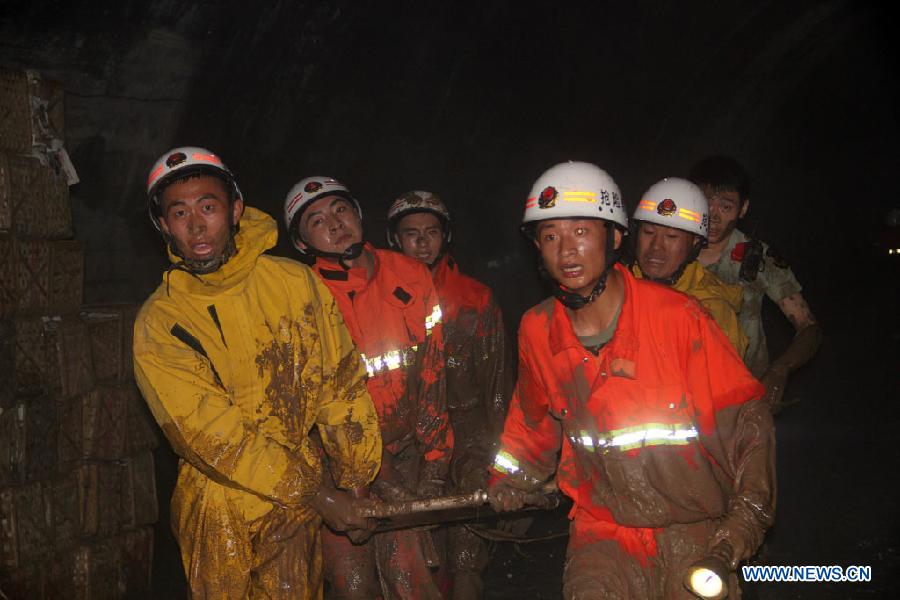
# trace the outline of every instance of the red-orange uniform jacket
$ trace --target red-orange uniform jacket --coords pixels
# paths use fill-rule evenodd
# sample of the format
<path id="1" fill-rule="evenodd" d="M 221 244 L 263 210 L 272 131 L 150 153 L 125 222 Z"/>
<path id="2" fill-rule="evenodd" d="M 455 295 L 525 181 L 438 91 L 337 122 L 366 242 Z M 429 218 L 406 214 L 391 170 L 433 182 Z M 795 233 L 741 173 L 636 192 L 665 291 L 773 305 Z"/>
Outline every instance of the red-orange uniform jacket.
<path id="1" fill-rule="evenodd" d="M 571 517 L 591 527 L 591 535 L 584 539 L 613 539 L 639 560 L 656 553 L 655 532 L 670 525 L 716 520 L 717 530 L 711 545 L 724 538 L 745 552 L 755 551 L 773 518 L 775 501 L 774 428 L 758 400 L 765 390 L 749 373 L 723 333 L 695 300 L 669 288 L 635 278 L 617 264 L 626 292 L 614 337 L 596 356 L 579 344 L 563 304 L 550 298 L 524 314 L 519 333 L 519 375 L 494 468 L 496 477 L 511 477 L 526 482 L 544 481 L 557 472 L 558 486 L 575 501 Z"/>
<path id="2" fill-rule="evenodd" d="M 334 263 L 319 258 L 313 267 L 334 296 L 349 331 L 366 365 L 368 375 L 367 386 L 378 414 L 384 446 L 392 455 L 416 442 L 425 461 L 430 464 L 428 476 L 446 477 L 453 446 L 453 435 L 447 414 L 441 307 L 429 271 L 421 263 L 395 252 L 376 249 L 367 242 L 365 250 L 372 253 L 375 261 L 374 276 L 370 281 L 363 267 L 346 270 Z"/>

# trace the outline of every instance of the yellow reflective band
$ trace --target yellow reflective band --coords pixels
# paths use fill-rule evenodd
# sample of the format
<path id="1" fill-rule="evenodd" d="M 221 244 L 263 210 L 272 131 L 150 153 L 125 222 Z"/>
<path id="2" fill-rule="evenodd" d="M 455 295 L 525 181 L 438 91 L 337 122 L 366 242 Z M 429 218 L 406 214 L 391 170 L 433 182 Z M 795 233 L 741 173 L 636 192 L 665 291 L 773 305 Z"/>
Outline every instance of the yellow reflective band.
<path id="1" fill-rule="evenodd" d="M 412 365 L 414 361 L 417 345 L 413 345 L 405 350 L 394 350 L 388 351 L 380 355 L 368 358 L 365 354 L 361 353 L 361 357 L 365 365 L 368 375 L 372 377 L 380 373 Z"/>
<path id="2" fill-rule="evenodd" d="M 656 210 L 656 203 L 651 200 L 641 200 L 639 203 L 638 208 L 643 210 L 654 211 Z"/>
<path id="3" fill-rule="evenodd" d="M 596 192 L 588 191 L 565 191 L 563 194 L 563 200 L 569 202 L 575 202 L 596 203 Z"/>
<path id="4" fill-rule="evenodd" d="M 671 425 L 655 423 L 649 423 L 609 432 L 595 439 L 585 431 L 581 431 L 577 436 L 570 436 L 570 440 L 575 444 L 583 446 L 586 450 L 594 452 L 597 447 L 614 447 L 623 451 L 645 446 L 662 445 L 688 445 L 691 439 L 698 437 L 698 433 L 694 425 L 680 424 Z"/>
<path id="5" fill-rule="evenodd" d="M 425 323 L 426 335 L 430 335 L 433 328 L 437 325 L 441 323 L 442 319 L 442 311 L 439 305 L 436 304 L 432 309 L 432 313 L 425 318 Z"/>
<path id="6" fill-rule="evenodd" d="M 678 209 L 678 216 L 687 220 L 699 223 L 701 222 L 700 214 L 696 212 L 681 208 L 682 209 Z"/>
<path id="7" fill-rule="evenodd" d="M 505 474 L 514 474 L 520 470 L 518 461 L 511 455 L 507 451 L 500 450 L 496 456 L 493 465 L 494 468 L 498 471 Z"/>

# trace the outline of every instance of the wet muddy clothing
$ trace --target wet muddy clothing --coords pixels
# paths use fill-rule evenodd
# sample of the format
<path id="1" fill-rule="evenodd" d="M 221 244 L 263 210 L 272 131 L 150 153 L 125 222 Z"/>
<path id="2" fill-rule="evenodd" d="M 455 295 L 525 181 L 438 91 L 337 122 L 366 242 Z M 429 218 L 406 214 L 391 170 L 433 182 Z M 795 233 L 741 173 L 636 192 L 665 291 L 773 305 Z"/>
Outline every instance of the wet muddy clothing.
<path id="1" fill-rule="evenodd" d="M 740 279 L 739 275 L 742 261 L 745 255 L 750 238 L 736 228 L 731 234 L 726 246 L 717 262 L 707 265 L 705 268 L 727 284 L 741 285 L 743 292 L 743 302 L 739 317 L 741 327 L 748 337 L 748 347 L 743 360 L 755 377 L 761 377 L 766 371 L 769 365 L 769 356 L 761 314 L 763 297 L 768 296 L 773 302 L 778 303 L 789 296 L 802 292 L 802 287 L 786 262 L 766 244 L 762 242 L 763 256 L 760 268 L 754 281 L 749 283 Z"/>
<path id="2" fill-rule="evenodd" d="M 570 541 L 565 565 L 563 597 L 569 599 L 641 599 L 696 600 L 695 596 L 683 586 L 683 575 L 693 564 L 707 556 L 709 541 L 715 533 L 715 521 L 709 520 L 683 525 L 673 525 L 657 531 L 654 537 L 656 553 L 642 562 L 616 541 L 603 537 L 602 525 L 593 520 L 589 514 L 578 514 L 570 525 Z M 729 579 L 729 600 L 739 600 L 740 591 L 736 574 L 732 572 Z M 594 529 L 600 527 L 600 536 Z"/>
<path id="3" fill-rule="evenodd" d="M 773 518 L 775 495 L 774 460 L 774 430 L 768 410 L 759 400 L 764 388 L 751 376 L 721 330 L 694 299 L 663 286 L 636 279 L 621 265 L 615 266 L 624 283 L 624 300 L 614 338 L 595 357 L 578 342 L 564 305 L 551 298 L 527 312 L 520 325 L 520 374 L 494 466 L 497 477 L 509 477 L 514 482 L 543 482 L 556 473 L 559 486 L 574 502 L 571 518 L 591 517 L 593 538 L 613 540 L 643 565 L 658 554 L 657 539 L 668 527 L 713 521 L 717 524 L 709 546 L 725 538 L 734 544 L 737 561 L 746 558 L 757 548 Z M 576 537 L 570 540 L 570 556 L 578 550 Z"/>
<path id="4" fill-rule="evenodd" d="M 434 268 L 433 276 L 443 313 L 448 407 L 454 435 L 453 465 L 451 471 L 454 485 L 461 491 L 473 491 L 483 486 L 486 469 L 496 452 L 502 430 L 512 386 L 505 332 L 501 311 L 488 287 L 472 278 L 462 274 L 451 256 L 445 255 Z"/>
<path id="5" fill-rule="evenodd" d="M 454 436 L 454 450 L 451 468 L 451 478 L 456 492 L 471 492 L 486 487 L 489 466 L 497 449 L 504 422 L 512 384 L 505 330 L 500 309 L 487 286 L 461 273 L 454 259 L 448 253 L 434 266 L 432 274 L 444 316 L 444 338 L 446 362 L 448 405 Z M 483 585 L 481 574 L 490 559 L 489 543 L 461 526 L 454 526 L 448 530 L 448 569 L 452 577 L 454 598 L 476 599 L 482 596 Z"/>
<path id="6" fill-rule="evenodd" d="M 179 542 L 191 592 L 198 597 L 239 598 L 269 593 L 270 597 L 315 598 L 321 595 L 321 562 L 318 533 L 319 517 L 308 504 L 319 488 L 322 475 L 321 458 L 308 432 L 316 427 L 330 461 L 332 478 L 343 489 L 366 486 L 380 469 L 381 445 L 376 412 L 365 386 L 365 370 L 333 298 L 310 269 L 294 261 L 262 255 L 277 242 L 277 227 L 269 216 L 247 206 L 236 239 L 237 254 L 215 272 L 199 276 L 173 267 L 139 312 L 134 329 L 135 377 L 148 405 L 180 459 L 178 482 L 172 500 L 172 525 Z M 265 533 L 275 528 L 284 541 Z"/>
<path id="7" fill-rule="evenodd" d="M 400 484 L 416 495 L 440 494 L 447 479 L 454 442 L 447 407 L 442 317 L 442 309 L 429 272 L 425 265 L 396 252 L 376 249 L 367 243 L 364 250 L 374 255 L 374 272 L 370 280 L 364 267 L 345 269 L 333 262 L 319 259 L 313 268 L 332 292 L 363 359 L 368 375 L 367 385 L 377 412 L 384 445 L 393 466 L 404 475 Z M 439 598 L 428 566 L 421 557 L 421 544 L 409 540 L 410 534 L 381 533 L 362 546 L 352 547 L 345 536 L 338 536 L 326 530 L 323 535 L 326 562 L 334 561 L 336 568 L 326 567 L 327 576 L 338 597 L 361 597 L 349 586 L 361 578 L 369 579 L 377 557 L 383 578 L 381 582 L 390 592 L 385 598 Z M 384 549 L 376 558 L 377 548 L 389 548 L 402 554 L 389 557 Z M 341 563 L 353 572 L 334 572 Z M 387 469 L 382 469 L 378 479 L 386 478 Z M 352 554 L 354 561 L 345 560 Z"/>
<path id="8" fill-rule="evenodd" d="M 687 265 L 678 280 L 670 287 L 694 297 L 710 314 L 737 351 L 739 356 L 744 357 L 748 346 L 747 336 L 741 327 L 739 317 L 742 305 L 742 288 L 738 285 L 727 284 L 707 270 L 699 262 L 695 261 Z M 643 278 L 639 267 L 636 263 L 632 268 L 633 274 L 639 278 Z"/>

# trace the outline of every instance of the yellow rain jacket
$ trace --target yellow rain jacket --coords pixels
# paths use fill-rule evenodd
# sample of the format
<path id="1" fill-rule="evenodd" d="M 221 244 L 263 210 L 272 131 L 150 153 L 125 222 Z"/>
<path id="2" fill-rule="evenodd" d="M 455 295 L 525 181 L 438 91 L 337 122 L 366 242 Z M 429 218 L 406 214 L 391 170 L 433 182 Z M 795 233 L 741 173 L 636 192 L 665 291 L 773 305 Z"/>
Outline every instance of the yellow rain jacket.
<path id="1" fill-rule="evenodd" d="M 710 314 L 731 342 L 740 357 L 744 356 L 749 339 L 740 327 L 737 315 L 740 311 L 742 300 L 742 286 L 727 284 L 708 271 L 696 260 L 687 265 L 679 279 L 671 287 L 676 290 L 687 294 L 697 299 L 700 303 Z M 632 271 L 636 277 L 642 278 L 642 274 L 638 264 L 633 264 Z"/>
<path id="2" fill-rule="evenodd" d="M 247 572 L 263 561 L 254 558 L 261 542 L 255 539 L 276 526 L 262 517 L 282 509 L 294 519 L 314 525 L 307 528 L 307 546 L 316 555 L 303 557 L 313 590 L 292 591 L 294 597 L 318 597 L 321 593 L 321 558 L 317 535 L 320 521 L 308 503 L 317 492 L 324 472 L 319 447 L 309 434 L 316 427 L 336 485 L 345 489 L 368 485 L 379 469 L 382 450 L 377 416 L 365 383 L 365 368 L 329 291 L 307 267 L 288 259 L 263 255 L 277 240 L 276 224 L 268 215 L 247 206 L 236 239 L 237 254 L 216 272 L 198 276 L 173 267 L 139 313 L 134 332 L 135 378 L 151 410 L 181 461 L 178 481 L 172 500 L 172 517 L 193 594 L 242 598 L 241 585 L 251 586 Z"/>

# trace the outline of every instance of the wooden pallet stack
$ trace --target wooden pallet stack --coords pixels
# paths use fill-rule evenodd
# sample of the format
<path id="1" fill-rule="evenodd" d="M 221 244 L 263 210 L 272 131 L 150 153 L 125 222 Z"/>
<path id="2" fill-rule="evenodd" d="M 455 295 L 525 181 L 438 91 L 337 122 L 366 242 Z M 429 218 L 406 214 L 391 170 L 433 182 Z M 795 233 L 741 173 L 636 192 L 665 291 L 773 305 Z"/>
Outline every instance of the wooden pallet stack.
<path id="1" fill-rule="evenodd" d="M 152 451 L 158 443 L 158 434 L 134 383 L 131 368 L 131 333 L 137 307 L 130 305 L 83 306 L 84 246 L 73 237 L 68 184 L 41 151 L 63 140 L 63 91 L 60 85 L 26 72 L 0 70 L 0 598 L 117 598 L 149 591 L 154 524 L 158 516 Z"/>

